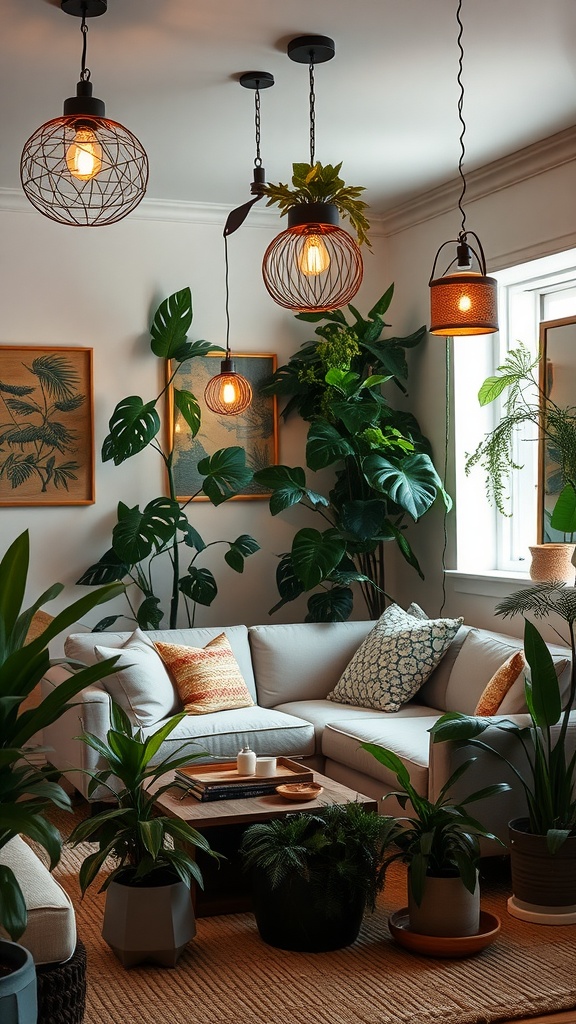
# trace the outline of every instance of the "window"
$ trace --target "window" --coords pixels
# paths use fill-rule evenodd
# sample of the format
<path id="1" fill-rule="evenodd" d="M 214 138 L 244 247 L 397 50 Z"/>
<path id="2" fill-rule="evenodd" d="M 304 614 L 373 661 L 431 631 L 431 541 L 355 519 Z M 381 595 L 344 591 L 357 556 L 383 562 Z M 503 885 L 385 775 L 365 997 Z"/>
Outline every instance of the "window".
<path id="1" fill-rule="evenodd" d="M 457 572 L 484 574 L 528 572 L 529 546 L 537 540 L 537 504 L 538 446 L 535 431 L 517 438 L 515 460 L 523 469 L 512 474 L 509 482 L 507 506 L 511 514 L 505 517 L 488 504 L 482 467 L 476 465 L 467 476 L 465 469 L 467 457 L 499 420 L 503 403 L 497 401 L 482 409 L 478 402 L 478 391 L 483 380 L 493 373 L 520 341 L 537 356 L 540 322 L 576 314 L 576 249 L 505 270 L 494 274 L 499 283 L 500 332 L 496 334 L 482 337 L 459 337 L 453 339 L 454 396 L 455 474 L 457 537 Z"/>

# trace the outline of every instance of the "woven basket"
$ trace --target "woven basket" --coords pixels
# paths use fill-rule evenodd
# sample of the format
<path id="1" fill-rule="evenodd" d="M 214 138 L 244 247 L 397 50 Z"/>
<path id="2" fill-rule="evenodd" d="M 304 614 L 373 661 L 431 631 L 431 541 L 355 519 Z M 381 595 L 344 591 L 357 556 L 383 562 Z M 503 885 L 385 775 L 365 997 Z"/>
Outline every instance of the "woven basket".
<path id="1" fill-rule="evenodd" d="M 73 956 L 63 964 L 37 968 L 38 1014 L 38 1024 L 82 1024 L 85 1012 L 86 992 L 86 949 L 79 939 Z"/>

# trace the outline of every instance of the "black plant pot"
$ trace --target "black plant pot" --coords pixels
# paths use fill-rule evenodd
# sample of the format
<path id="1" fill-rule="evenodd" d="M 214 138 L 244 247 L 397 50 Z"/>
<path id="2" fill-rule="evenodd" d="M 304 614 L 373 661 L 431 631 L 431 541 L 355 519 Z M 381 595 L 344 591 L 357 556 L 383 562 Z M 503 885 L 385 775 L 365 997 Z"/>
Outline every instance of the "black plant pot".
<path id="1" fill-rule="evenodd" d="M 342 888 L 339 901 L 335 902 L 331 892 L 329 900 L 319 887 L 318 881 L 312 884 L 303 878 L 295 877 L 273 889 L 262 874 L 254 871 L 252 879 L 253 907 L 260 936 L 267 944 L 283 949 L 302 952 L 323 952 L 345 947 L 353 943 L 358 936 L 365 908 L 365 893 L 349 893 Z"/>

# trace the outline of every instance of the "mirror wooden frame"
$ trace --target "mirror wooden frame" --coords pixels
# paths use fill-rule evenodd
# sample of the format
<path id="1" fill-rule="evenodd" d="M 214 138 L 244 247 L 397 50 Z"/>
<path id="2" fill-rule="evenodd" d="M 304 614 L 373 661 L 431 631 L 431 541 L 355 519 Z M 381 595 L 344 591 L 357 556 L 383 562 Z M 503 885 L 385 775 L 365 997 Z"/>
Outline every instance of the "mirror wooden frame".
<path id="1" fill-rule="evenodd" d="M 573 360 L 575 383 L 575 396 L 576 394 L 576 316 L 540 322 L 539 339 L 540 365 L 539 370 L 539 386 L 544 393 L 550 394 L 555 379 L 560 380 L 558 369 L 558 358 L 554 359 L 551 354 L 552 338 L 552 332 L 560 328 L 571 326 L 575 327 L 574 338 Z M 546 457 L 546 445 L 544 439 L 540 435 L 538 454 L 537 518 L 537 531 L 540 544 L 552 539 L 545 535 L 545 524 L 546 482 L 549 471 L 549 467 Z M 564 403 L 561 399 L 560 404 L 572 404 Z M 557 492 L 551 492 L 555 497 Z"/>

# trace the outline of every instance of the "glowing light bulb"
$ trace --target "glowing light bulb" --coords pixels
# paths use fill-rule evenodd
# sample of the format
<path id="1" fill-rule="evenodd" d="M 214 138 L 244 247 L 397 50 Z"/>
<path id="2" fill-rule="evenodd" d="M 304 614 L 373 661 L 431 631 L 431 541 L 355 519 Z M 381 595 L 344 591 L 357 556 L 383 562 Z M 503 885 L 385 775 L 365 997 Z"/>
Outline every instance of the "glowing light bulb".
<path id="1" fill-rule="evenodd" d="M 237 401 L 238 396 L 237 389 L 233 381 L 227 380 L 223 385 L 221 395 L 222 400 L 226 405 L 230 405 Z"/>
<path id="2" fill-rule="evenodd" d="M 86 127 L 79 127 L 76 132 L 74 140 L 67 150 L 66 155 L 66 161 L 68 169 L 75 178 L 82 181 L 87 181 L 94 177 L 102 170 L 102 148 L 94 131 Z"/>
<path id="3" fill-rule="evenodd" d="M 316 276 L 324 272 L 328 267 L 330 263 L 330 256 L 326 246 L 319 234 L 307 234 L 304 240 L 302 248 L 298 257 L 298 266 L 300 271 L 308 276 Z"/>
<path id="4" fill-rule="evenodd" d="M 471 309 L 472 301 L 469 295 L 464 294 L 459 297 L 458 303 L 458 307 L 461 312 L 467 312 Z"/>

